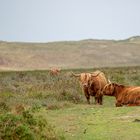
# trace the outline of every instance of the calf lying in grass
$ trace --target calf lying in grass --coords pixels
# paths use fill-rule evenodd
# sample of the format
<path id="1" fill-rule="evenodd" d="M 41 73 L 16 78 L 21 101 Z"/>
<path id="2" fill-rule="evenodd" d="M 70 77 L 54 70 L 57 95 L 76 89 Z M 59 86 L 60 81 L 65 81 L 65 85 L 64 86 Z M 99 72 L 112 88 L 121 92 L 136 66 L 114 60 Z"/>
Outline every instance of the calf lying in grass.
<path id="1" fill-rule="evenodd" d="M 103 92 L 104 95 L 113 96 L 117 97 L 116 98 L 116 107 L 123 106 L 123 105 L 132 106 L 140 106 L 140 87 L 128 86 L 120 85 L 115 83 L 111 83 L 109 84 L 108 84 L 104 87 Z"/>

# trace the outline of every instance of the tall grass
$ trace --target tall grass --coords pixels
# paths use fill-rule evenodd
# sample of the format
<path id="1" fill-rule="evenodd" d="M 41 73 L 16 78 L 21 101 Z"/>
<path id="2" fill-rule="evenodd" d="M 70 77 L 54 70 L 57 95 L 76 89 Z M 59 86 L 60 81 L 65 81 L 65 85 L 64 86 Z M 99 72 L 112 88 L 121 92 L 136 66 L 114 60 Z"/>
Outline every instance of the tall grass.
<path id="1" fill-rule="evenodd" d="M 75 73 L 88 72 L 92 72 L 96 70 L 97 69 L 81 69 L 77 70 L 63 70 L 58 76 L 54 76 L 50 75 L 49 71 L 35 71 L 13 72 L 1 72 L 0 75 L 0 102 L 4 102 L 11 107 L 18 103 L 22 103 L 30 106 L 36 104 L 40 105 L 41 106 L 45 106 L 49 108 L 54 108 L 50 106 L 52 105 L 55 109 L 60 107 L 68 105 L 72 103 L 82 103 L 86 102 L 86 101 L 79 83 L 79 80 L 76 78 L 71 76 L 71 71 L 74 71 Z M 104 72 L 106 76 L 110 81 L 119 83 L 127 85 L 140 85 L 140 67 L 128 67 L 124 68 L 105 68 L 99 69 Z"/>

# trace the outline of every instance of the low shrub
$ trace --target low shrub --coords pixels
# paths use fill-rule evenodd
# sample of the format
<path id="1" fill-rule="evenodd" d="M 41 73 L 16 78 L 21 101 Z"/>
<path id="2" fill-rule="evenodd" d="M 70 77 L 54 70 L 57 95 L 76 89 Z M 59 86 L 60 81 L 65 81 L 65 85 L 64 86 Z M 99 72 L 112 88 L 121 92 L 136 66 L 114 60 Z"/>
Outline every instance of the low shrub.
<path id="1" fill-rule="evenodd" d="M 5 140 L 41 140 L 39 139 L 44 140 L 42 139 L 47 140 L 45 139 L 52 140 L 56 140 L 60 139 L 56 134 L 53 127 L 50 125 L 48 123 L 42 116 L 34 116 L 32 112 L 29 110 L 25 110 L 21 113 L 23 114 L 14 114 L 10 113 L 2 114 L 0 116 L 0 139 Z"/>
<path id="2" fill-rule="evenodd" d="M 6 102 L 0 101 L 0 113 L 9 111 L 10 109 Z"/>

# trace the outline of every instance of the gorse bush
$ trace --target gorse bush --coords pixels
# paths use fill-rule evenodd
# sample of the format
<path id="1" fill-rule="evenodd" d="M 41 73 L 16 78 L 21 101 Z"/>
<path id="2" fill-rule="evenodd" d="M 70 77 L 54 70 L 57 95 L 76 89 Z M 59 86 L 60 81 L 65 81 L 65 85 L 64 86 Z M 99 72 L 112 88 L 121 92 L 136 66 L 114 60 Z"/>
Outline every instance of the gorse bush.
<path id="1" fill-rule="evenodd" d="M 5 115 L 1 115 L 0 118 L 0 138 L 4 140 L 20 139 L 29 139 L 33 140 L 34 138 L 33 134 L 28 124 L 24 123 L 22 116 L 17 116 L 13 114 L 3 114 Z"/>
<path id="2" fill-rule="evenodd" d="M 0 139 L 5 140 L 42 140 L 40 139 L 48 140 L 52 139 L 55 140 L 59 139 L 58 135 L 57 137 L 54 130 L 52 126 L 48 124 L 48 122 L 40 116 L 36 116 L 36 117 L 32 114 L 30 110 L 25 110 L 27 111 L 23 111 L 22 114 L 20 114 L 16 115 L 11 113 L 1 114 L 0 117 Z"/>

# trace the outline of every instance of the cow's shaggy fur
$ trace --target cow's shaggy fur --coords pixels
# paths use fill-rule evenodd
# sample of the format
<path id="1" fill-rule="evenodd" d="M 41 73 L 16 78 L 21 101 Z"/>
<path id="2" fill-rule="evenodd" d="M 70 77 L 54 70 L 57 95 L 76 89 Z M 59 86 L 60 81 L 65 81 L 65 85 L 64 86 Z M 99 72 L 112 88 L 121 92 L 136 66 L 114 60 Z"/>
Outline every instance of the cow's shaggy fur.
<path id="1" fill-rule="evenodd" d="M 60 73 L 61 69 L 57 68 L 51 68 L 50 70 L 50 74 L 54 76 L 54 75 L 58 75 Z"/>
<path id="2" fill-rule="evenodd" d="M 79 77 L 81 85 L 83 90 L 88 103 L 90 104 L 90 96 L 94 96 L 95 98 L 95 104 L 99 104 L 102 105 L 102 96 L 103 98 L 102 90 L 107 83 L 107 80 L 103 72 L 99 71 L 96 71 L 92 73 L 85 73 L 77 74 L 73 74 L 74 76 Z"/>
<path id="3" fill-rule="evenodd" d="M 108 81 L 105 76 L 103 72 L 99 71 L 94 72 L 91 76 L 91 77 L 89 81 L 88 89 L 90 96 L 94 96 L 95 98 L 95 104 L 99 104 L 102 105 L 103 99 L 102 88 L 103 90 L 104 86 L 108 83 Z"/>
<path id="4" fill-rule="evenodd" d="M 113 96 L 117 97 L 116 98 L 116 107 L 123 106 L 123 105 L 132 106 L 140 106 L 140 87 L 131 86 L 127 86 L 121 85 L 115 83 L 112 83 L 108 84 L 104 87 L 103 92 L 104 95 Z"/>

